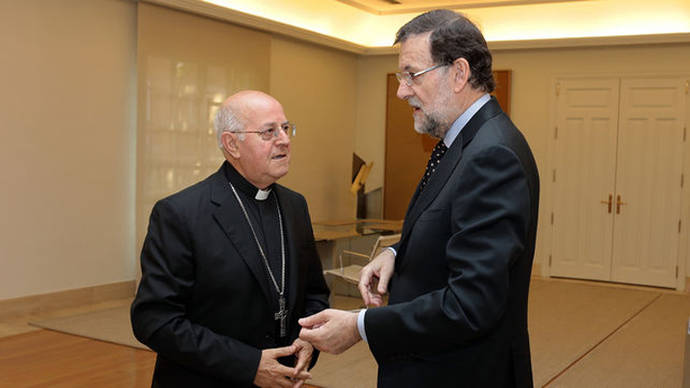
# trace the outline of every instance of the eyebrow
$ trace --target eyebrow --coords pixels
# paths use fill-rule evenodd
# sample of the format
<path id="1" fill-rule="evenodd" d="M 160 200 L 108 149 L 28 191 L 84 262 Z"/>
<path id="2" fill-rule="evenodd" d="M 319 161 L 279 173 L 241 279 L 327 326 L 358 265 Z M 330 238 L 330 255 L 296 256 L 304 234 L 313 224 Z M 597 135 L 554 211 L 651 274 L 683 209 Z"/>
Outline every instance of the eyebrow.
<path id="1" fill-rule="evenodd" d="M 262 124 L 261 127 L 264 128 L 269 127 L 273 128 L 276 124 L 276 122 L 269 122 Z M 288 124 L 289 122 L 289 120 L 287 120 L 281 123 L 278 123 L 278 126 L 282 126 L 284 124 Z"/>

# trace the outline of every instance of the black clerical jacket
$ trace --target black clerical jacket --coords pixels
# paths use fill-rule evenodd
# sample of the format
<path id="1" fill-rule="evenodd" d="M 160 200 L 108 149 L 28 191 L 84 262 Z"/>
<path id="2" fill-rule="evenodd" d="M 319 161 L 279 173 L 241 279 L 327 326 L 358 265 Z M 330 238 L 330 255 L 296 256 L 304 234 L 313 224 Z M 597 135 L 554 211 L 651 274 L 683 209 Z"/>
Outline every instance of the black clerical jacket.
<path id="1" fill-rule="evenodd" d="M 226 161 L 221 169 L 203 181 L 157 202 L 153 208 L 141 256 L 142 279 L 131 309 L 132 326 L 137 339 L 158 353 L 152 386 L 167 387 L 251 387 L 263 349 L 289 345 L 299 335 L 298 319 L 328 308 L 328 289 L 323 277 L 320 261 L 315 248 L 309 213 L 304 197 L 280 185 L 275 185 L 274 189 L 281 207 L 285 227 L 288 259 L 286 263 L 288 306 L 287 338 L 280 340 L 277 336 L 274 306 L 277 298 L 246 220 L 230 188 L 224 169 L 232 168 Z"/>
<path id="2" fill-rule="evenodd" d="M 423 190 L 418 188 L 412 199 L 405 218 L 400 242 L 396 246 L 395 270 L 389 285 L 389 306 L 366 310 L 365 328 L 370 348 L 379 365 L 379 387 L 532 387 L 532 377 L 527 322 L 527 300 L 536 235 L 539 191 L 537 168 L 529 147 L 522 135 L 492 97 L 471 119 L 453 142 Z"/>

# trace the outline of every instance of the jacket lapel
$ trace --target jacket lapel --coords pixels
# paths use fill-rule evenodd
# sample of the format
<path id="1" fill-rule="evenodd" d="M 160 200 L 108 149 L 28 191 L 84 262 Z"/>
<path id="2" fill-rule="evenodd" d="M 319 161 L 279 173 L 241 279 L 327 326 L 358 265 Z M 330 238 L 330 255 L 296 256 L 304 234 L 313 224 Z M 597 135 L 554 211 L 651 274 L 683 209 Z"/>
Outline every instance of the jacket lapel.
<path id="1" fill-rule="evenodd" d="M 268 303 L 272 305 L 272 299 L 269 286 L 272 287 L 269 283 L 262 259 L 257 248 L 256 243 L 253 239 L 251 230 L 243 213 L 231 189 L 223 171 L 222 167 L 216 174 L 212 175 L 211 196 L 211 202 L 217 206 L 213 213 L 213 217 L 223 230 L 258 283 Z M 227 259 L 232 260 L 232 256 Z"/>
<path id="2" fill-rule="evenodd" d="M 428 181 L 424 189 L 420 191 L 419 183 L 405 217 L 401 239 L 400 253 L 404 251 L 407 241 L 415 223 L 419 217 L 435 199 L 448 181 L 451 174 L 461 160 L 462 156 L 463 150 L 471 141 L 484 123 L 493 117 L 501 113 L 502 111 L 495 98 L 491 96 L 491 99 L 472 117 L 453 142 L 441 161 L 435 172 Z M 398 260 L 396 260 L 396 268 L 398 265 Z"/>

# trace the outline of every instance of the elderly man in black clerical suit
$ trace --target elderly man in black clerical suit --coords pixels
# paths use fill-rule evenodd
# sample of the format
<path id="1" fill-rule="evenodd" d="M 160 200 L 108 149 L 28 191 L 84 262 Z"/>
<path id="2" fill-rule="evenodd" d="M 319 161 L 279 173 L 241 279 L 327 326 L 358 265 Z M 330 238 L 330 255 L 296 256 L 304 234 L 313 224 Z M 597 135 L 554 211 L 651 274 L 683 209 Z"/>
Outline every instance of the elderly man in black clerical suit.
<path id="1" fill-rule="evenodd" d="M 142 279 L 131 309 L 132 324 L 136 338 L 158 353 L 152 385 L 156 387 L 245 387 L 256 386 L 299 387 L 311 375 L 305 370 L 315 362 L 317 355 L 310 344 L 298 338 L 298 318 L 316 313 L 328 307 L 328 291 L 315 245 L 307 205 L 303 196 L 275 183 L 288 172 L 290 156 L 290 137 L 294 127 L 286 118 L 280 103 L 269 95 L 256 91 L 242 91 L 228 98 L 218 112 L 215 122 L 219 145 L 226 159 L 218 171 L 202 181 L 157 202 L 153 208 L 141 256 Z"/>
<path id="2" fill-rule="evenodd" d="M 303 328 L 300 338 L 312 342 L 318 350 L 340 353 L 363 337 L 379 365 L 378 382 L 380 387 L 527 387 L 533 386 L 527 324 L 527 303 L 537 224 L 539 188 L 537 168 L 529 147 L 522 135 L 489 94 L 494 88 L 490 53 L 481 32 L 467 18 L 448 10 L 436 10 L 417 17 L 398 30 L 396 41 L 400 46 L 398 79 L 400 83 L 397 94 L 412 106 L 416 130 L 440 139 L 407 210 L 400 243 L 380 255 L 362 270 L 359 287 L 366 305 L 380 306 L 384 292 L 390 291 L 388 306 L 369 309 L 357 313 L 329 310 L 299 321 Z"/>

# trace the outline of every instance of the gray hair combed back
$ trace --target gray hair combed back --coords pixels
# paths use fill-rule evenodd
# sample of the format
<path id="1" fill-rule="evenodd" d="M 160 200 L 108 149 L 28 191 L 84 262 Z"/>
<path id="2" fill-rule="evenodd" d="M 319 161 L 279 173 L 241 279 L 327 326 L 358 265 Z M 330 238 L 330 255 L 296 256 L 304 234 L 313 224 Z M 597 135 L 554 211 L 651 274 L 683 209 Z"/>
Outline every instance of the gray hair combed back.
<path id="1" fill-rule="evenodd" d="M 222 105 L 217 112 L 214 119 L 214 124 L 219 148 L 223 149 L 221 138 L 222 133 L 227 131 L 228 132 L 243 131 L 245 123 L 234 111 L 229 105 Z M 240 141 L 244 139 L 244 134 L 239 134 Z"/>
<path id="2" fill-rule="evenodd" d="M 398 30 L 394 44 L 401 43 L 411 36 L 431 32 L 430 39 L 430 45 L 431 57 L 435 64 L 451 64 L 458 58 L 465 58 L 470 66 L 471 74 L 469 81 L 473 88 L 489 93 L 496 89 L 492 71 L 492 57 L 485 40 L 478 27 L 464 16 L 450 10 L 441 9 L 428 12 L 417 16 Z"/>

